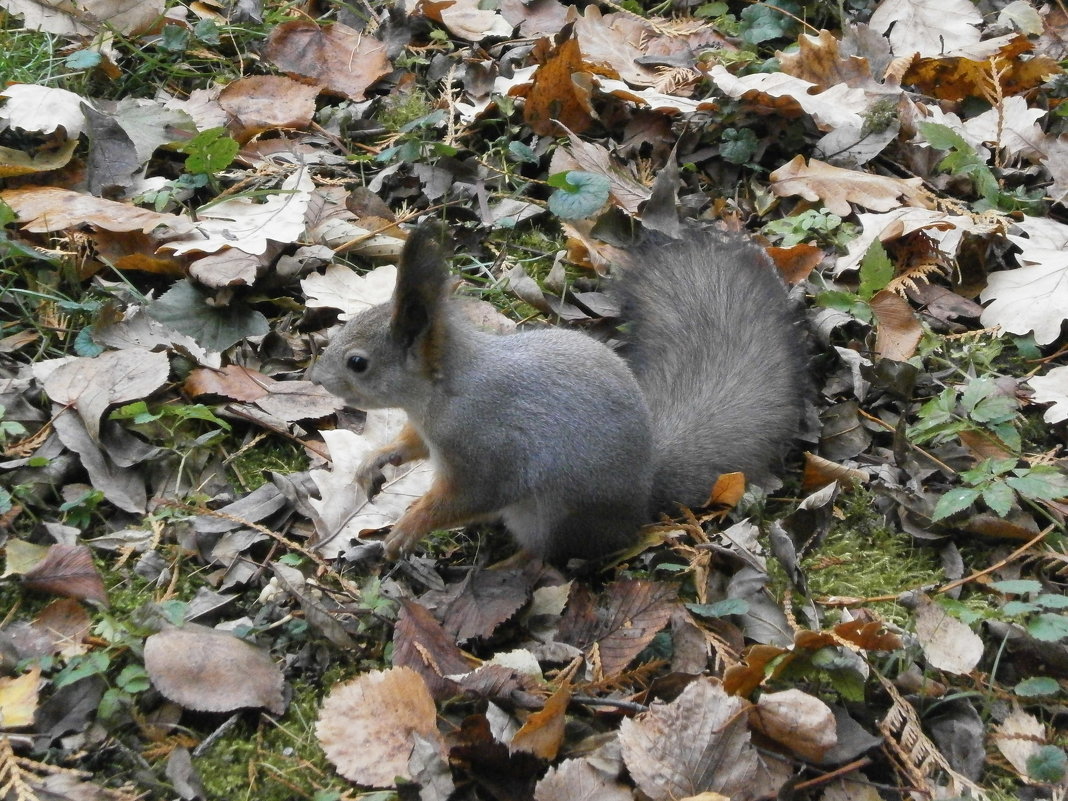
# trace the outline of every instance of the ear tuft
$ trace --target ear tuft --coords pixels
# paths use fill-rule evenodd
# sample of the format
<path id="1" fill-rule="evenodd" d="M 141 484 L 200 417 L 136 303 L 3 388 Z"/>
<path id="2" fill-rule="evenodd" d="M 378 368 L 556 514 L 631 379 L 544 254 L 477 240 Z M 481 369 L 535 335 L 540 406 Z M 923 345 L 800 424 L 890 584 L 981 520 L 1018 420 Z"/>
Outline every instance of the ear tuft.
<path id="1" fill-rule="evenodd" d="M 404 246 L 399 263 L 397 284 L 394 296 L 391 334 L 405 350 L 410 349 L 416 341 L 423 337 L 433 338 L 446 300 L 445 287 L 448 277 L 443 242 L 445 235 L 444 227 L 435 222 L 422 224 L 411 232 Z"/>

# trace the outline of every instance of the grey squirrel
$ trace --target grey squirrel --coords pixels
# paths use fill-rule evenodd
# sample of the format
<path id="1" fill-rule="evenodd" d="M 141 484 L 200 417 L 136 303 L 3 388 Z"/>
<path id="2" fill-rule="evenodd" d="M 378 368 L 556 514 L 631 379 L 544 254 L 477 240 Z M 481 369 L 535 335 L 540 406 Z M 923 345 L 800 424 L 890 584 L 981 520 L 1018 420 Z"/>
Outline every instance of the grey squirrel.
<path id="1" fill-rule="evenodd" d="M 396 440 L 373 453 L 358 470 L 358 482 L 371 498 L 382 487 L 384 466 L 429 457 L 435 476 L 428 492 L 407 509 L 384 541 L 387 557 L 408 550 L 431 531 L 483 520 L 501 519 L 523 549 L 554 562 L 598 558 L 626 546 L 659 511 L 704 504 L 718 474 L 742 470 L 750 481 L 765 480 L 796 434 L 802 408 L 804 356 L 796 321 L 782 281 L 766 253 L 742 234 L 690 231 L 683 241 L 650 243 L 633 250 L 612 278 L 629 332 L 622 356 L 590 336 L 574 330 L 542 329 L 503 335 L 480 330 L 465 318 L 451 298 L 439 229 L 426 224 L 409 235 L 400 259 L 397 286 L 391 302 L 366 310 L 345 324 L 324 350 L 308 376 L 358 409 L 402 407 L 410 419 Z"/>

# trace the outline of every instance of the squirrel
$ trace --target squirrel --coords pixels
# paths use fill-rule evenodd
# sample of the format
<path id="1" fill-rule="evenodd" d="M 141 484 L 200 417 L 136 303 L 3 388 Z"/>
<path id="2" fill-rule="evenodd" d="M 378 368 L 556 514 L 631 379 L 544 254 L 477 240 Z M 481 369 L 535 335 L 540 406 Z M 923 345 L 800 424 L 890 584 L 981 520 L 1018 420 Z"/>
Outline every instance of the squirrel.
<path id="1" fill-rule="evenodd" d="M 483 331 L 467 320 L 450 294 L 440 230 L 425 224 L 409 235 L 399 260 L 397 285 L 391 302 L 365 310 L 342 326 L 313 365 L 308 377 L 360 410 L 401 407 L 409 418 L 396 440 L 372 453 L 358 470 L 357 482 L 371 499 L 382 488 L 382 467 L 429 457 L 435 471 L 430 489 L 399 518 L 385 540 L 386 557 L 395 558 L 433 531 L 479 521 L 501 520 L 523 549 L 554 563 L 602 558 L 632 543 L 639 528 L 663 511 L 704 505 L 718 474 L 741 471 L 754 482 L 766 481 L 797 433 L 804 398 L 804 353 L 798 323 L 783 281 L 765 251 L 742 234 L 690 230 L 682 241 L 646 243 L 633 250 L 612 276 L 627 331 L 622 355 L 584 332 L 552 328 L 499 334 Z"/>

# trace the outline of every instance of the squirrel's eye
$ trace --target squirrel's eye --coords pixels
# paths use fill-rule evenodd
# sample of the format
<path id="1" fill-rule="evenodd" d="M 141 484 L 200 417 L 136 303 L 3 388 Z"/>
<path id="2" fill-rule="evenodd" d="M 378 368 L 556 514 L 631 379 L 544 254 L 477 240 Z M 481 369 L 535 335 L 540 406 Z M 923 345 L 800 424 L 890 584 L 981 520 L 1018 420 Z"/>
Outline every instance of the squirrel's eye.
<path id="1" fill-rule="evenodd" d="M 346 362 L 349 369 L 356 373 L 362 373 L 366 371 L 369 366 L 369 361 L 365 356 L 359 355 L 351 355 Z"/>

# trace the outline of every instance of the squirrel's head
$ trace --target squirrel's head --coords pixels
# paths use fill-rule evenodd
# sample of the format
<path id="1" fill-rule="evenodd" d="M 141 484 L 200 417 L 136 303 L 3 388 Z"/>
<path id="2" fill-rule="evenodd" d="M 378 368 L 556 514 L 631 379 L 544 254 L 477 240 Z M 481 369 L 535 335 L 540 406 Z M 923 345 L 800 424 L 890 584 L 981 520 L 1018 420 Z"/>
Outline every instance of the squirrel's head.
<path id="1" fill-rule="evenodd" d="M 424 400 L 437 377 L 445 330 L 446 281 L 448 275 L 440 242 L 440 229 L 434 225 L 422 225 L 410 235 L 403 249 L 398 267 L 397 285 L 391 302 L 365 310 L 346 323 L 334 337 L 308 373 L 309 379 L 320 384 L 355 408 L 407 408 Z"/>

